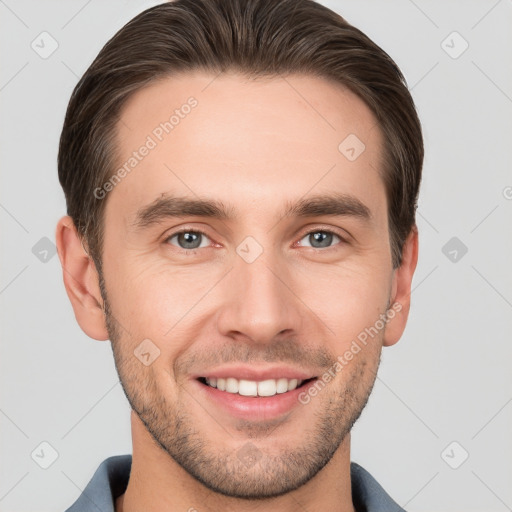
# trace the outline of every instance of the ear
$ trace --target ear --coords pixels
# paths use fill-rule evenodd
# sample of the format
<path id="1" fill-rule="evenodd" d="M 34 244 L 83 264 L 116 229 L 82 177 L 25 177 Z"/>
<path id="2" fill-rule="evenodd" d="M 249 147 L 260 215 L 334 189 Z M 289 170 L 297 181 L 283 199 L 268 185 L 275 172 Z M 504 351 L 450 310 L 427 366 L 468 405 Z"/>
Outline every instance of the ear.
<path id="1" fill-rule="evenodd" d="M 91 338 L 101 341 L 109 339 L 103 308 L 103 302 L 99 286 L 99 276 L 92 258 L 86 253 L 71 217 L 65 216 L 59 220 L 56 230 L 56 237 L 57 249 L 63 272 L 63 279 L 67 294 L 70 300 L 78 323 L 83 331 Z"/>
<path id="2" fill-rule="evenodd" d="M 388 314 L 389 319 L 384 334 L 383 346 L 390 346 L 396 343 L 401 337 L 405 329 L 409 313 L 410 307 L 411 285 L 418 258 L 418 231 L 416 225 L 414 225 L 405 242 L 402 251 L 402 261 L 400 267 L 394 270 Z"/>

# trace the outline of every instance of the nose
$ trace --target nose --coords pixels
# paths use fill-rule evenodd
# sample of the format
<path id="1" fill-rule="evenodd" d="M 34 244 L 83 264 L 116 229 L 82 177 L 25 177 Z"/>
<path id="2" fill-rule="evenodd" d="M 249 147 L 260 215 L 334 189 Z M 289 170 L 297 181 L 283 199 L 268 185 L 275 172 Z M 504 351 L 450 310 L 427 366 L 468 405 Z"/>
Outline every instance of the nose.
<path id="1" fill-rule="evenodd" d="M 272 342 L 278 335 L 291 334 L 298 331 L 301 327 L 303 315 L 300 307 L 302 302 L 293 293 L 292 279 L 284 261 L 264 251 L 255 261 L 249 263 L 240 257 L 236 256 L 233 269 L 229 274 L 225 287 L 225 298 L 218 314 L 218 328 L 222 335 L 234 338 L 246 338 L 255 344 L 266 344 Z"/>

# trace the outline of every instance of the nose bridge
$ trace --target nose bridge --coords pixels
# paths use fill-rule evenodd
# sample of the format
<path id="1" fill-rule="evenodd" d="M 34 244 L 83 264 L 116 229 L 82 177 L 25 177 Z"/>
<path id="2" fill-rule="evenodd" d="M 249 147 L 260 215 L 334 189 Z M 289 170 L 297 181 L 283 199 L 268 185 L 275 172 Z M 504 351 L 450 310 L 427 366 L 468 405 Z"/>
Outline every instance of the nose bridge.
<path id="1" fill-rule="evenodd" d="M 269 247 L 264 249 L 254 238 L 248 237 L 237 246 L 234 262 L 234 267 L 230 277 L 228 296 L 223 306 L 223 310 L 219 318 L 219 328 L 226 334 L 236 331 L 259 343 L 270 342 L 276 335 L 285 330 L 298 328 L 300 320 L 299 302 L 284 283 L 289 278 L 278 252 Z"/>

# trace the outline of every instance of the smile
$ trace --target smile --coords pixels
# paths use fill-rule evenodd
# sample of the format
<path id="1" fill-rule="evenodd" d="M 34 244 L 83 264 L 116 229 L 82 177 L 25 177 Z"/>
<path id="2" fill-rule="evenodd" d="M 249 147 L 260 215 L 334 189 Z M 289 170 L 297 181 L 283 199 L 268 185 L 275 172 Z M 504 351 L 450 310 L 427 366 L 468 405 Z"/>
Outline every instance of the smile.
<path id="1" fill-rule="evenodd" d="M 221 411 L 233 417 L 250 421 L 260 421 L 271 420 L 284 417 L 294 409 L 298 407 L 303 407 L 299 399 L 299 395 L 306 392 L 309 386 L 313 385 L 317 378 L 302 379 L 292 378 L 282 378 L 259 380 L 238 379 L 231 377 L 210 377 L 199 377 L 192 380 L 197 389 L 198 400 L 214 406 L 213 411 Z"/>
<path id="2" fill-rule="evenodd" d="M 204 383 L 212 387 L 225 392 L 244 396 L 257 397 L 267 397 L 292 391 L 299 387 L 305 382 L 312 379 L 303 380 L 294 378 L 290 379 L 286 378 L 270 379 L 259 381 L 241 379 L 237 379 L 233 377 L 223 378 L 218 378 L 212 377 L 210 378 L 203 378 Z"/>

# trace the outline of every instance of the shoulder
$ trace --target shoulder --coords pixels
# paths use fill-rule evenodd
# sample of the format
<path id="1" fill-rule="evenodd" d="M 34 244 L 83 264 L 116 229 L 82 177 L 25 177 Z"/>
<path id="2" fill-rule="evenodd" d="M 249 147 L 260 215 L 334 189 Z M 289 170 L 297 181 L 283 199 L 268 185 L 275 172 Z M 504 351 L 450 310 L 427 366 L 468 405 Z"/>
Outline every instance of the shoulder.
<path id="1" fill-rule="evenodd" d="M 97 512 L 98 508 L 105 512 L 114 512 L 114 502 L 116 498 L 125 492 L 131 472 L 132 454 L 112 456 L 104 460 L 96 470 L 93 476 L 77 500 L 66 512 L 85 512 L 92 511 Z"/>
<path id="2" fill-rule="evenodd" d="M 387 493 L 372 475 L 360 465 L 354 462 L 351 462 L 350 470 L 351 474 L 352 496 L 353 502 L 357 512 L 405 512 L 403 508 L 398 505 Z"/>

